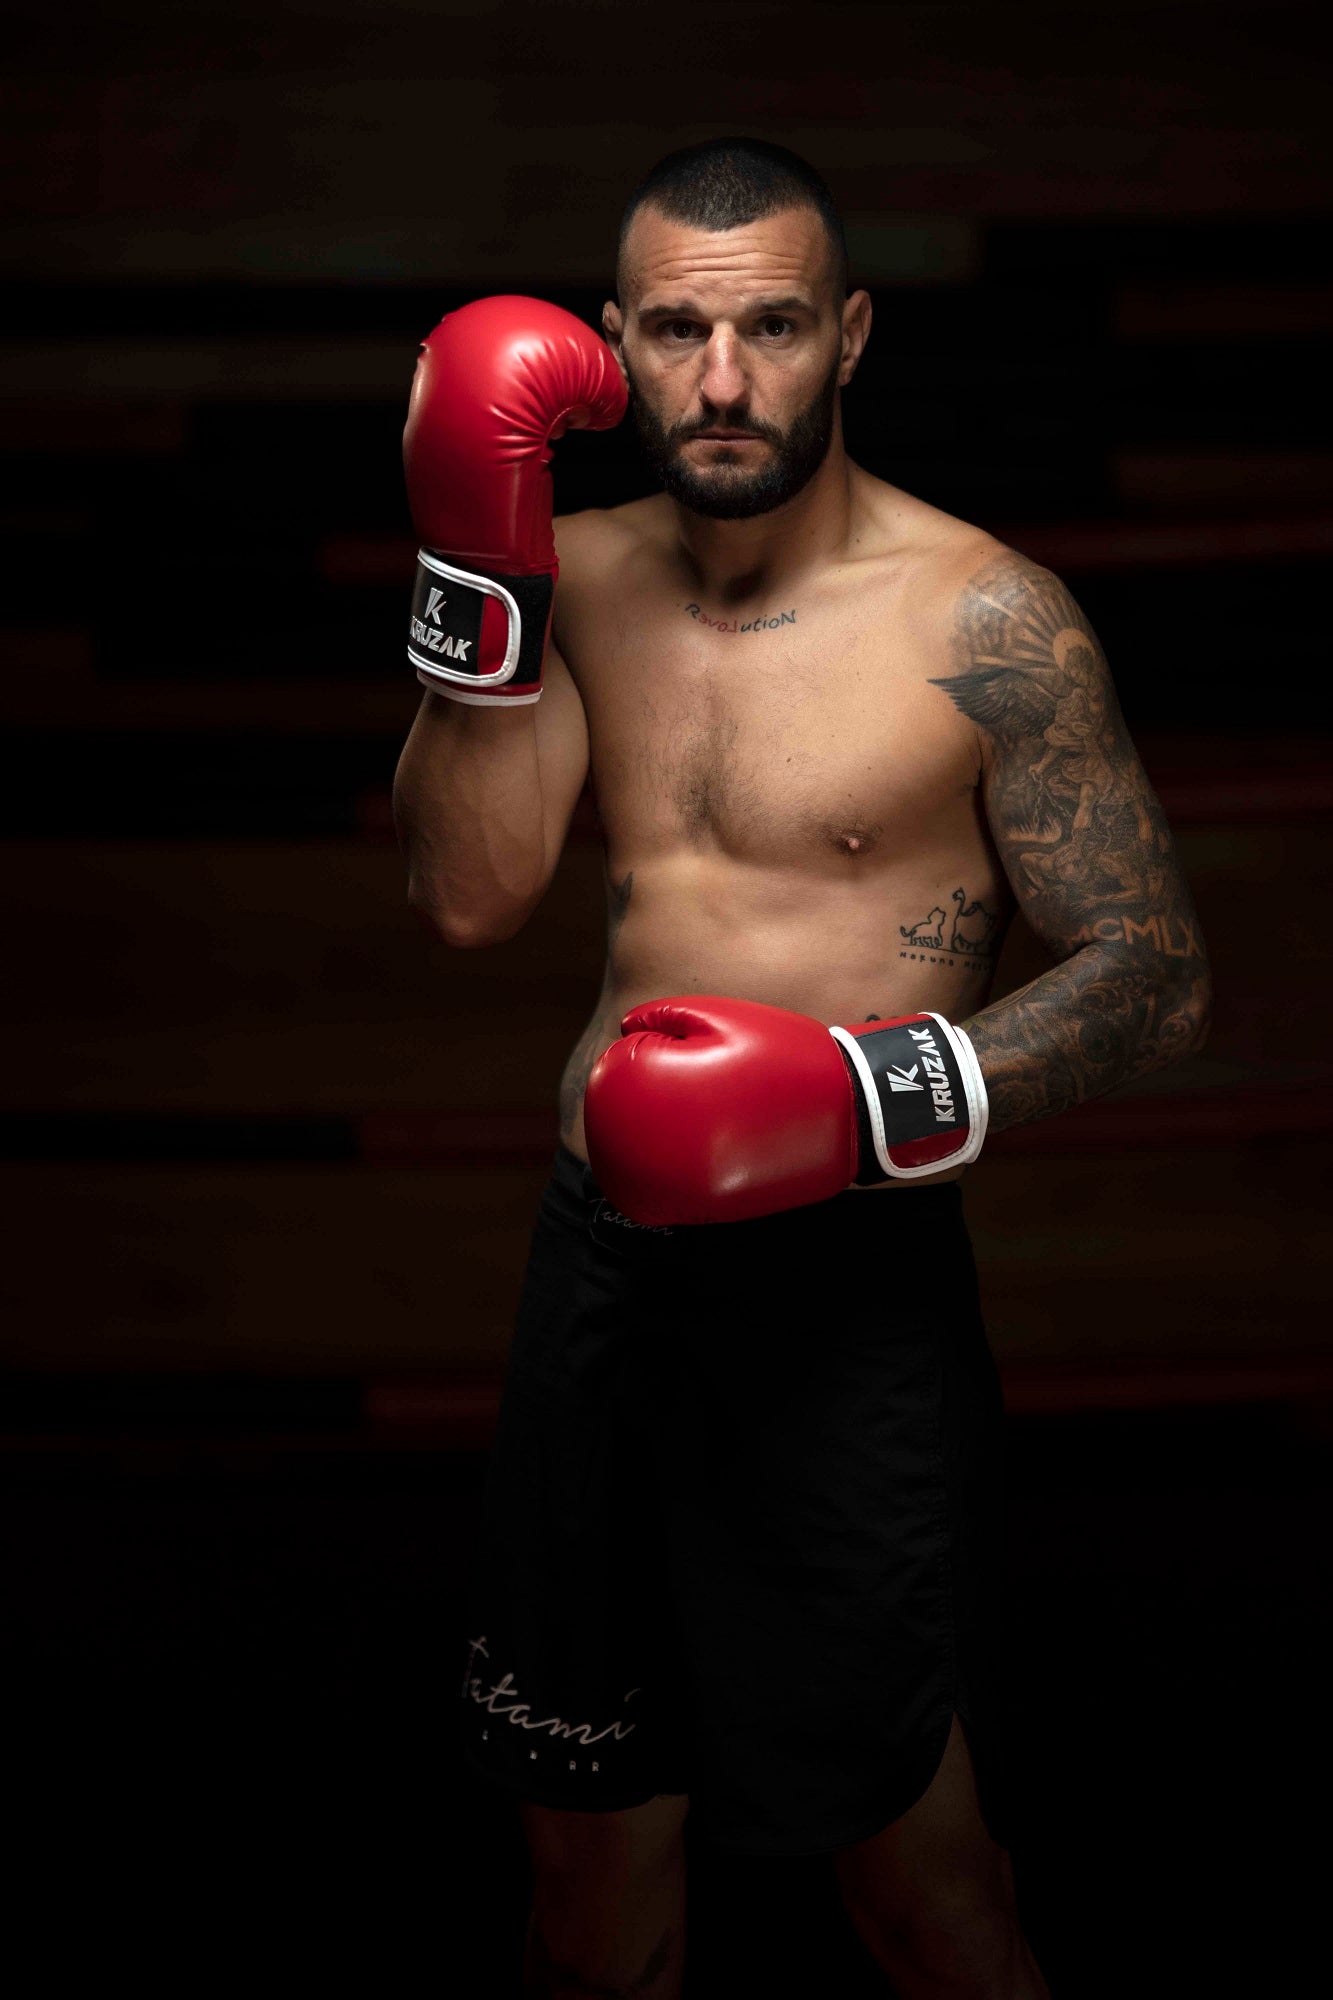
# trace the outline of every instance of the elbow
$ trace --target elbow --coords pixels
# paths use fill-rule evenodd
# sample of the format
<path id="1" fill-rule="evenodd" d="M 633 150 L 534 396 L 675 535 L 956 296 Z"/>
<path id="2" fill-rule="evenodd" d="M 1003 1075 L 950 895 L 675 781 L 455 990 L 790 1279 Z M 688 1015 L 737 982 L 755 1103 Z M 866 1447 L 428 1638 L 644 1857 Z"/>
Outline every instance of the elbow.
<path id="1" fill-rule="evenodd" d="M 1179 1025 L 1178 1052 L 1180 1056 L 1196 1054 L 1206 1045 L 1211 1027 L 1213 1008 L 1213 989 L 1210 969 L 1205 963 L 1175 995 L 1173 1012 Z"/>
<path id="2" fill-rule="evenodd" d="M 410 885 L 407 898 L 409 906 L 436 939 L 452 949 L 469 950 L 506 942 L 516 934 L 525 920 L 528 911 L 520 910 L 503 919 L 498 913 L 473 910 L 461 911 L 447 907 L 415 885 Z"/>

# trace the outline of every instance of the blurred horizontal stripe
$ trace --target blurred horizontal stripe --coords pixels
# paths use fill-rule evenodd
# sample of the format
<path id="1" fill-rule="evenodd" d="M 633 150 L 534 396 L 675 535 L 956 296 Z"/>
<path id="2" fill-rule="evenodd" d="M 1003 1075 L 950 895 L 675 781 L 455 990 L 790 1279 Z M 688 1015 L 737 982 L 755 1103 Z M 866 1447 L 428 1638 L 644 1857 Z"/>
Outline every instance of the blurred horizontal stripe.
<path id="1" fill-rule="evenodd" d="M 360 1163 L 373 1168 L 468 1169 L 539 1167 L 549 1162 L 558 1136 L 554 1108 L 503 1107 L 492 1109 L 377 1111 L 358 1118 L 271 1115 L 266 1117 L 166 1113 L 32 1112 L 0 1119 L 0 1157 L 10 1160 L 249 1163 Z M 1185 1091 L 1151 1090 L 1084 1104 L 1053 1118 L 990 1135 L 986 1155 L 1107 1153 L 1196 1147 L 1214 1142 L 1252 1143 L 1333 1132 L 1333 1082 L 1305 1086 L 1288 1084 L 1216 1085 Z"/>

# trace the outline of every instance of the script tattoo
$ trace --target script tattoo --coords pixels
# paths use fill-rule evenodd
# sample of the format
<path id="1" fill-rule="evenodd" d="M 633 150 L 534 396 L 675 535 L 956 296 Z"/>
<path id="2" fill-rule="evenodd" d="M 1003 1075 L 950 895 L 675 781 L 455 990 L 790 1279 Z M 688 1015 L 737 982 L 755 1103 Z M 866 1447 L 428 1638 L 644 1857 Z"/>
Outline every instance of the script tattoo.
<path id="1" fill-rule="evenodd" d="M 779 629 L 796 623 L 797 616 L 795 608 L 742 621 L 735 618 L 715 617 L 705 612 L 699 604 L 691 601 L 683 608 L 695 621 L 720 633 L 741 634 Z"/>
<path id="2" fill-rule="evenodd" d="M 1210 1003 L 1209 973 L 1192 902 L 1176 861 L 1168 825 L 1127 734 L 1100 644 L 1060 579 L 1015 553 L 1007 553 L 973 578 L 961 596 L 954 647 L 955 673 L 935 682 L 987 738 L 985 797 L 990 828 L 1016 897 L 1036 934 L 1061 963 L 965 1023 L 986 1077 L 993 1129 L 1040 1118 L 1111 1089 L 1199 1047 L 1206 1033 Z"/>

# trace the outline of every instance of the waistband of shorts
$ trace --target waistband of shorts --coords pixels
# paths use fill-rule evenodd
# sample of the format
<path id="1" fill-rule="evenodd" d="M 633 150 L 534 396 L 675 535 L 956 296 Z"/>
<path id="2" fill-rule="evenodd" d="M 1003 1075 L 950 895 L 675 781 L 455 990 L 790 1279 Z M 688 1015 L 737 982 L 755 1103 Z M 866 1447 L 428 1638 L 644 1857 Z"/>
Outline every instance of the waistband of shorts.
<path id="1" fill-rule="evenodd" d="M 594 1225 L 594 1234 L 628 1251 L 664 1252 L 669 1244 L 678 1250 L 707 1252 L 733 1246 L 760 1249 L 768 1239 L 788 1239 L 793 1231 L 813 1237 L 869 1234 L 881 1239 L 900 1231 L 917 1239 L 924 1230 L 956 1231 L 964 1227 L 961 1181 L 908 1186 L 883 1194 L 848 1188 L 825 1201 L 749 1220 L 698 1225 L 644 1226 L 623 1215 L 604 1193 L 590 1167 L 561 1142 L 557 1145 L 546 1197 L 572 1214 L 576 1203 L 580 1218 Z"/>

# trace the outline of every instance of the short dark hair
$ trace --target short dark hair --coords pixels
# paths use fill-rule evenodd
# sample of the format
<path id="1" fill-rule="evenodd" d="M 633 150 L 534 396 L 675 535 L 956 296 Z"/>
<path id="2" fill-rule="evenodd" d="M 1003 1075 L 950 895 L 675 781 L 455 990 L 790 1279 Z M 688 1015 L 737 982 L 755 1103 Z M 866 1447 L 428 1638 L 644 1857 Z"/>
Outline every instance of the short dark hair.
<path id="1" fill-rule="evenodd" d="M 767 141 L 744 137 L 725 137 L 699 143 L 671 152 L 658 161 L 630 196 L 621 220 L 617 249 L 617 290 L 618 294 L 626 237 L 636 213 L 648 204 L 671 219 L 701 230 L 726 231 L 791 208 L 813 208 L 821 219 L 833 250 L 836 296 L 846 297 L 848 281 L 847 245 L 842 221 L 826 183 L 810 164 L 790 149 Z"/>

